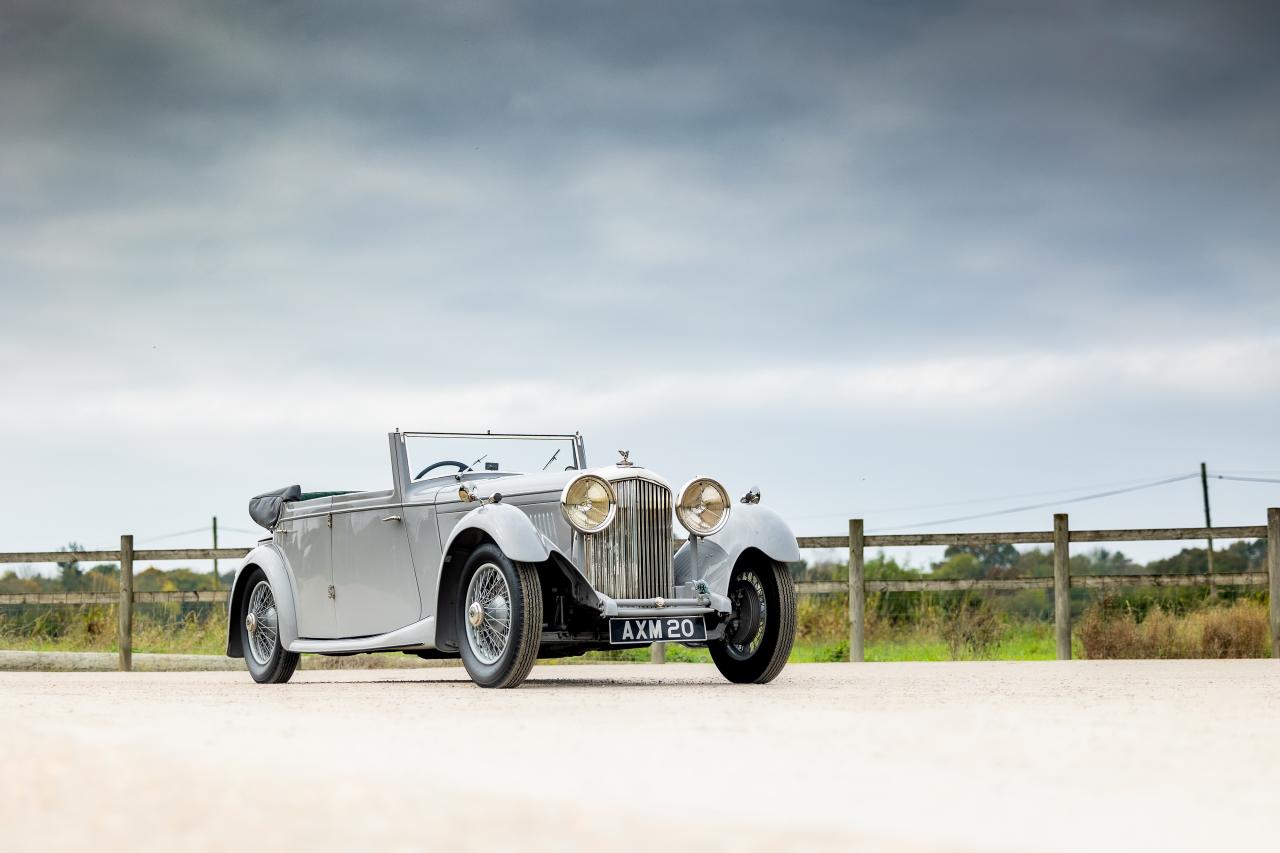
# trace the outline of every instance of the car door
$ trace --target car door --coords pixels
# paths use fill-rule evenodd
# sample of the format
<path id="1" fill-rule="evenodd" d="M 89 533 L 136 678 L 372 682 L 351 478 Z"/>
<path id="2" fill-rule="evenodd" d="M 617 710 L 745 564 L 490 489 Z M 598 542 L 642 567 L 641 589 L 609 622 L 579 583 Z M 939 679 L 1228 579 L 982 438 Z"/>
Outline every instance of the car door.
<path id="1" fill-rule="evenodd" d="M 333 506 L 333 581 L 336 591 L 337 628 L 341 637 L 363 637 L 386 633 L 416 622 L 421 616 L 420 597 L 403 517 L 403 507 L 392 499 L 392 491 L 337 497 Z"/>
<path id="2" fill-rule="evenodd" d="M 413 561 L 420 597 L 421 612 L 423 617 L 435 615 L 439 584 L 439 575 L 441 564 L 441 542 L 437 526 L 435 506 L 431 503 L 436 488 L 432 488 L 409 495 L 403 508 L 403 520 Z"/>
<path id="3" fill-rule="evenodd" d="M 333 578 L 331 530 L 326 507 L 297 510 L 299 517 L 282 519 L 275 529 L 275 538 L 287 562 L 295 584 L 298 634 L 303 638 L 333 638 L 339 636 L 332 590 Z"/>

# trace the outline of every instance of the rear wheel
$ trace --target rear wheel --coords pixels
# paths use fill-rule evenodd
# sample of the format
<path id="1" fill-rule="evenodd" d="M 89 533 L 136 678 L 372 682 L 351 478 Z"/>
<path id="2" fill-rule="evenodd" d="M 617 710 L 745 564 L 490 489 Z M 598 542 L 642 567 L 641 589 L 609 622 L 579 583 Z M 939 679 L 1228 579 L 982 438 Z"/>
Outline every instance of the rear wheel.
<path id="1" fill-rule="evenodd" d="M 274 593 L 262 569 L 255 568 L 246 580 L 246 592 L 242 599 L 239 615 L 241 643 L 248 669 L 257 683 L 285 683 L 290 679 L 298 664 L 300 655 L 285 650 L 280 639 L 278 610 Z"/>
<path id="2" fill-rule="evenodd" d="M 470 555 L 461 577 L 463 595 L 459 597 L 457 623 L 460 627 L 459 650 L 465 668 L 475 683 L 483 687 L 507 688 L 518 686 L 526 679 L 536 660 L 541 634 L 543 606 L 541 591 L 536 570 L 530 565 L 510 561 L 496 545 L 488 544 L 478 548 Z"/>
<path id="3" fill-rule="evenodd" d="M 785 566 L 775 562 L 760 560 L 740 562 L 731 574 L 728 595 L 734 606 L 734 611 L 727 625 L 724 639 L 708 643 L 710 654 L 719 671 L 730 681 L 737 683 L 768 683 L 779 674 L 787 662 L 794 640 L 796 625 L 796 596 L 793 582 Z"/>

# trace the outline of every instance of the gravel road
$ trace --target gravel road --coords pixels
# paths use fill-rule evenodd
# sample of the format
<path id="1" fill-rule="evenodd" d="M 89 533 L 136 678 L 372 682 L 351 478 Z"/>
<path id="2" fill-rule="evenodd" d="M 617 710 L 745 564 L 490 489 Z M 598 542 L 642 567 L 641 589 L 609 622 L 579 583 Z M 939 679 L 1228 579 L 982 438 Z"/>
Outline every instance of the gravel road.
<path id="1" fill-rule="evenodd" d="M 258 687 L 243 673 L 0 673 L 0 846 L 11 851 L 220 850 L 243 845 L 255 850 L 849 850 L 1181 850 L 1270 849 L 1280 835 L 1280 664 L 1272 661 L 1052 662 L 792 665 L 772 686 L 743 688 L 724 683 L 710 666 L 539 666 L 526 686 L 514 691 L 480 691 L 457 669 L 302 672 L 284 687 Z"/>

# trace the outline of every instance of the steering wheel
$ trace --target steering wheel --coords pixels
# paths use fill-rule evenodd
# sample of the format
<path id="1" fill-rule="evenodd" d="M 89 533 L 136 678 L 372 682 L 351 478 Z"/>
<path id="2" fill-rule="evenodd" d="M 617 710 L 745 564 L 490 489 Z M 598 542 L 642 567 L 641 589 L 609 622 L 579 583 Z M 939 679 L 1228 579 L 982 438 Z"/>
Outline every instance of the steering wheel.
<path id="1" fill-rule="evenodd" d="M 465 472 L 470 466 L 462 462 L 451 460 L 443 460 L 434 463 L 421 470 L 413 479 L 416 480 L 423 478 L 426 474 L 437 468 L 444 466 L 453 466 L 457 467 L 460 473 Z"/>

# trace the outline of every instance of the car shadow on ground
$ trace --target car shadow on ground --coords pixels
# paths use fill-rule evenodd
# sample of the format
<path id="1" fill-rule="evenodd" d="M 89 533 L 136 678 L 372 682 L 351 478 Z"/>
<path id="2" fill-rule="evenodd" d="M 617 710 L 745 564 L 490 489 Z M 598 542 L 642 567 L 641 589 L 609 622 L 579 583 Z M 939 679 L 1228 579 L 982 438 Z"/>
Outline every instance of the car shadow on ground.
<path id="1" fill-rule="evenodd" d="M 638 679 L 572 678 L 539 679 L 531 678 L 515 689 L 524 690 L 566 689 L 579 688 L 678 688 L 718 686 L 723 687 L 734 687 L 731 683 L 721 680 L 694 680 L 684 679 L 662 680 L 650 678 Z M 374 685 L 452 686 L 481 689 L 468 679 L 448 678 L 397 678 L 393 679 L 329 680 L 310 680 L 293 682 L 290 687 L 345 685 L 355 687 Z"/>

